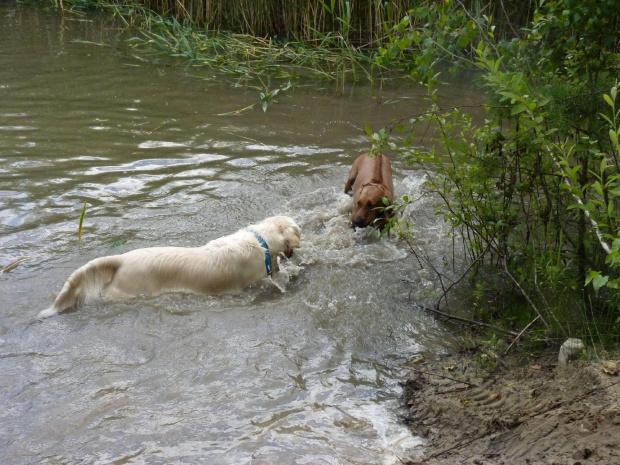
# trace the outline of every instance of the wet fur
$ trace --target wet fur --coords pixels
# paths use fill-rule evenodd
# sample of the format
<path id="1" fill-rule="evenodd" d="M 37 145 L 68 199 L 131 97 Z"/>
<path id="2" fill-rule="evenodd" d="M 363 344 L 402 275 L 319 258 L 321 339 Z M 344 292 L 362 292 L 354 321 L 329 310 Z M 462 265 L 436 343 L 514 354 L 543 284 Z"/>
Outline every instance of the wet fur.
<path id="1" fill-rule="evenodd" d="M 134 297 L 141 295 L 154 296 L 169 292 L 180 292 L 211 295 L 240 293 L 244 288 L 267 276 L 265 264 L 265 250 L 251 231 L 256 231 L 267 242 L 272 260 L 273 272 L 278 272 L 277 257 L 281 254 L 291 256 L 293 249 L 301 246 L 301 229 L 290 217 L 275 216 L 230 235 L 213 240 L 204 246 L 195 248 L 173 247 L 158 247 L 138 249 L 121 255 L 108 256 L 94 259 L 71 274 L 51 307 L 38 313 L 39 318 L 47 317 L 97 298 L 108 299 L 118 299 Z"/>
<path id="2" fill-rule="evenodd" d="M 386 197 L 392 206 L 394 198 L 391 165 L 386 156 L 379 154 L 372 159 L 367 152 L 359 156 L 353 163 L 344 191 L 346 193 L 353 189 L 353 205 L 351 215 L 351 227 L 364 227 L 369 226 L 384 227 L 387 222 L 387 218 L 377 207 L 381 208 L 385 207 L 381 198 Z"/>

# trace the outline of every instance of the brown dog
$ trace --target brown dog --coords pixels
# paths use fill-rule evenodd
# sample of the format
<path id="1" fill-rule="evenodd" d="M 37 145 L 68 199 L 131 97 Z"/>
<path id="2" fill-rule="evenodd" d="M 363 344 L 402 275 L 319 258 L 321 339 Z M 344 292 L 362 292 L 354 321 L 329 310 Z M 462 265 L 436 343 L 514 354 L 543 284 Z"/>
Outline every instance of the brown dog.
<path id="1" fill-rule="evenodd" d="M 353 164 L 347 181 L 345 185 L 345 194 L 353 188 L 353 204 L 351 216 L 351 226 L 361 228 L 371 225 L 382 229 L 387 223 L 388 216 L 381 209 L 386 207 L 382 199 L 386 198 L 391 206 L 394 200 L 392 174 L 391 167 L 388 159 L 384 155 L 378 154 L 375 158 L 371 158 L 367 152 L 359 156 Z"/>

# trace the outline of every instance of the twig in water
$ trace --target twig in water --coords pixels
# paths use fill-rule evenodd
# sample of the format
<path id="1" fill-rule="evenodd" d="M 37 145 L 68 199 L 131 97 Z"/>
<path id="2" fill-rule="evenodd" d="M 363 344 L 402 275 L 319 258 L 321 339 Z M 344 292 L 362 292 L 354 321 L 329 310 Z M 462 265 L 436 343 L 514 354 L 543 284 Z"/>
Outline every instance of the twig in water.
<path id="1" fill-rule="evenodd" d="M 15 268 L 18 264 L 24 261 L 38 257 L 44 254 L 35 254 L 37 255 L 26 256 L 16 260 L 0 270 L 0 274 L 2 274 L 10 271 Z"/>
<path id="2" fill-rule="evenodd" d="M 427 306 L 423 304 L 415 303 L 412 304 L 424 310 L 438 314 L 447 318 L 452 319 L 470 324 L 475 325 L 491 328 L 491 329 L 511 335 L 515 337 L 519 335 L 518 333 L 508 330 L 486 323 L 468 319 L 451 315 L 446 313 Z"/>

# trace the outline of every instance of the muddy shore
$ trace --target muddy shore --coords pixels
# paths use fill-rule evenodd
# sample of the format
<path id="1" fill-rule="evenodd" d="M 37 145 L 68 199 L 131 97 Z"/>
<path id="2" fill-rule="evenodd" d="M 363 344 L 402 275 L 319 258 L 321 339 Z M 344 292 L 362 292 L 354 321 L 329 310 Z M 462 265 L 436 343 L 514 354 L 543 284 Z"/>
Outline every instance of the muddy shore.
<path id="1" fill-rule="evenodd" d="M 514 356 L 497 360 L 493 369 L 470 355 L 450 354 L 434 360 L 412 359 L 409 378 L 404 384 L 404 400 L 407 410 L 404 420 L 415 434 L 425 438 L 425 444 L 419 449 L 419 459 L 406 463 L 414 465 L 459 464 L 492 465 L 501 464 L 555 465 L 620 464 L 620 377 L 603 372 L 600 361 L 576 360 L 564 368 L 557 367 L 557 350 L 534 356 Z"/>

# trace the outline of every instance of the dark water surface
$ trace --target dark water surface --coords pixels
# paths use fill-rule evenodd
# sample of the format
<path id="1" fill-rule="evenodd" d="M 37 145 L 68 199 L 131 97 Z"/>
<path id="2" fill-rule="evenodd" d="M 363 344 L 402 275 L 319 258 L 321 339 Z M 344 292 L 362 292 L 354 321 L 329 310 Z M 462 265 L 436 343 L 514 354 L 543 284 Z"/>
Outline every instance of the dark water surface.
<path id="1" fill-rule="evenodd" d="M 407 373 L 404 363 L 422 353 L 440 351 L 446 336 L 434 320 L 407 305 L 408 297 L 424 300 L 437 284 L 394 238 L 369 237 L 348 227 L 346 211 L 350 200 L 342 192 L 351 161 L 369 148 L 364 125 L 380 128 L 396 118 L 420 112 L 423 89 L 384 87 L 380 104 L 366 84 L 347 88 L 344 97 L 336 94 L 331 83 L 299 84 L 282 94 L 264 113 L 259 105 L 239 116 L 217 116 L 259 102 L 259 88 L 230 86 L 234 79 L 209 70 L 142 60 L 112 24 L 99 16 L 60 15 L 0 1 L 0 268 L 22 257 L 30 257 L 0 279 L 0 463 L 118 463 L 301 464 L 394 463 L 413 454 L 419 441 L 399 421 L 400 382 Z M 49 305 L 71 272 L 92 258 L 155 245 L 196 246 L 274 214 L 290 214 L 302 225 L 304 245 L 279 275 L 236 296 L 215 297 L 172 295 L 123 303 L 95 304 L 42 321 L 35 320 L 38 312 Z M 448 229 L 434 216 L 431 201 L 423 196 L 415 205 L 416 244 L 437 257 L 452 254 Z M 421 197 L 423 176 L 393 159 L 397 196 Z M 87 205 L 82 244 L 78 246 L 78 225 L 84 201 Z M 457 88 L 454 99 L 467 100 Z"/>

